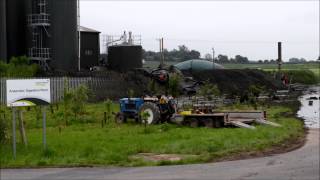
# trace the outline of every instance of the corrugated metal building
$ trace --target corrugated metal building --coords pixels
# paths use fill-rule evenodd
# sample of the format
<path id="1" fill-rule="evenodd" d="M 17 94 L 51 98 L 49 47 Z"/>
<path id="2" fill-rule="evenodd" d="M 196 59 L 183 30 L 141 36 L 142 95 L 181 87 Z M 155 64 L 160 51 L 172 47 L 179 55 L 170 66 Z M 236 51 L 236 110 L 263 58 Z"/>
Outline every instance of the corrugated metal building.
<path id="1" fill-rule="evenodd" d="M 99 41 L 100 32 L 92 29 L 81 26 L 79 28 L 81 34 L 80 35 L 81 38 L 80 43 L 80 65 L 81 69 L 85 69 L 87 70 L 94 66 L 98 66 L 99 64 L 100 50 L 100 39 Z"/>

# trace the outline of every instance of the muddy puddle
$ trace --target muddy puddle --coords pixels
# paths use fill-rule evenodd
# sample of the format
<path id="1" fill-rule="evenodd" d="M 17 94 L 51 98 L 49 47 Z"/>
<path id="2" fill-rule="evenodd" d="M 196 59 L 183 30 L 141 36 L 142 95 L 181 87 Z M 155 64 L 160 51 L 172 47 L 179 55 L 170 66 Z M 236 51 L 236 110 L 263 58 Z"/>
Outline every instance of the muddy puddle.
<path id="1" fill-rule="evenodd" d="M 305 122 L 305 126 L 309 128 L 319 128 L 320 120 L 319 113 L 319 109 L 320 99 L 319 101 L 320 95 L 320 86 L 313 86 L 315 87 L 311 87 L 304 92 L 304 95 L 303 95 L 299 97 L 299 101 L 301 102 L 301 106 L 299 111 L 297 113 L 298 117 L 299 117 L 303 118 Z"/>

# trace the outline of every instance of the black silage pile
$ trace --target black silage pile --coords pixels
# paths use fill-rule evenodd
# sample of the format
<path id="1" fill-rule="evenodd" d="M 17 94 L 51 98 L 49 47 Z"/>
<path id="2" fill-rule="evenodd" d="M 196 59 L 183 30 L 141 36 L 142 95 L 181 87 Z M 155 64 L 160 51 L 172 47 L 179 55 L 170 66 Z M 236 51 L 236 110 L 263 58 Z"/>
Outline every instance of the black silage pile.
<path id="1" fill-rule="evenodd" d="M 217 84 L 219 90 L 223 93 L 241 94 L 249 89 L 250 85 L 263 86 L 267 90 L 271 90 L 282 89 L 283 87 L 280 81 L 276 80 L 268 73 L 260 70 L 242 69 L 233 69 L 235 70 L 227 69 L 214 69 L 216 70 L 198 71 L 194 71 L 192 72 L 188 71 L 182 72 L 187 76 L 192 76 L 195 80 L 200 81 L 209 81 L 210 83 Z"/>

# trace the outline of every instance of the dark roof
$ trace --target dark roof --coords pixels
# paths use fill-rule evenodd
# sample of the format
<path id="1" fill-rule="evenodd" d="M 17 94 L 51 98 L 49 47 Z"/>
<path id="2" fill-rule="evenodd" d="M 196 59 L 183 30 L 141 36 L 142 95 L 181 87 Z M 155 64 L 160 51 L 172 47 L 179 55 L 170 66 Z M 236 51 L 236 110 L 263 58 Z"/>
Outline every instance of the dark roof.
<path id="1" fill-rule="evenodd" d="M 87 28 L 88 27 L 79 26 L 80 33 L 81 32 L 87 32 L 96 33 L 100 33 L 100 32 L 93 29 Z"/>

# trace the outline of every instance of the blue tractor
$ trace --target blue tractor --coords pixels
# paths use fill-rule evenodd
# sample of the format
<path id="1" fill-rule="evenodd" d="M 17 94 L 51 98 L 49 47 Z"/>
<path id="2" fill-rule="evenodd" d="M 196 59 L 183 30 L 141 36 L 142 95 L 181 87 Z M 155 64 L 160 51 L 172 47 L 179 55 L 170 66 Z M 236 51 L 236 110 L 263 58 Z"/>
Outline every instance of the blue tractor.
<path id="1" fill-rule="evenodd" d="M 119 123 L 126 123 L 128 118 L 133 119 L 137 122 L 141 122 L 142 121 L 140 115 L 143 113 L 147 112 L 149 116 L 147 119 L 147 123 L 150 124 L 154 124 L 169 121 L 172 116 L 175 112 L 176 107 L 175 103 L 173 99 L 166 99 L 166 97 L 162 96 L 161 97 L 157 97 L 133 98 L 123 98 L 119 100 L 120 106 L 120 111 L 116 116 L 116 122 Z"/>

